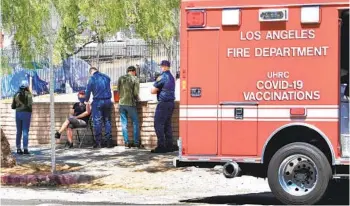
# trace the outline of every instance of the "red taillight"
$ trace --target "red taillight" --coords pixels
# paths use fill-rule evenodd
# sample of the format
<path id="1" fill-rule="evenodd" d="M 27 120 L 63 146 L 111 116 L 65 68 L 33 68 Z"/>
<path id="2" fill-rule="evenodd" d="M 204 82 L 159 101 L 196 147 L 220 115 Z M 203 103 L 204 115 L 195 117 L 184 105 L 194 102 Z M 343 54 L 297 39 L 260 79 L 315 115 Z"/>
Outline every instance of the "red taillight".
<path id="1" fill-rule="evenodd" d="M 305 117 L 306 115 L 306 109 L 304 108 L 291 108 L 290 111 L 290 116 L 292 116 Z"/>
<path id="2" fill-rule="evenodd" d="M 206 12 L 203 10 L 191 10 L 187 12 L 187 27 L 191 28 L 198 27 L 204 27 L 206 23 Z"/>

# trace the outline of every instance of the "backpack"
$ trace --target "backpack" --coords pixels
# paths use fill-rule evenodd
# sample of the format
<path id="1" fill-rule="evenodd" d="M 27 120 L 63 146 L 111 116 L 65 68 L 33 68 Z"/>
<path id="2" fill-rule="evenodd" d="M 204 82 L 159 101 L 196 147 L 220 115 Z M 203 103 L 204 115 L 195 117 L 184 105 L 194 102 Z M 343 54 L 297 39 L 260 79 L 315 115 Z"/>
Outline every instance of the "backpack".
<path id="1" fill-rule="evenodd" d="M 21 106 L 21 105 L 25 105 L 27 104 L 26 91 L 24 89 L 20 89 L 14 96 L 12 105 L 12 109 L 15 109 Z M 19 102 L 16 101 L 18 100 Z"/>

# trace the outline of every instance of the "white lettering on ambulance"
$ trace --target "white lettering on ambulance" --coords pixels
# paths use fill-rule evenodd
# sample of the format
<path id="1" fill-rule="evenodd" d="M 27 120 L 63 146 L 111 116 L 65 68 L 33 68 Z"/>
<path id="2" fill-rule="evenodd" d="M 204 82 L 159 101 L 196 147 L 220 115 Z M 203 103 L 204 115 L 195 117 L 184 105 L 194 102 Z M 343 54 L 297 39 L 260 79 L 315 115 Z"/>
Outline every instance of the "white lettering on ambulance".
<path id="1" fill-rule="evenodd" d="M 240 40 L 244 41 L 245 40 L 251 41 L 252 40 L 261 40 L 261 32 L 259 31 L 251 32 L 253 31 L 249 31 L 245 33 L 241 32 L 240 33 Z"/>
<path id="2" fill-rule="evenodd" d="M 296 100 L 300 101 L 307 100 L 320 100 L 320 91 L 309 91 L 303 90 L 304 86 L 304 82 L 301 80 L 288 81 L 290 76 L 289 72 L 267 72 L 267 80 L 260 80 L 256 82 L 256 88 L 259 90 L 256 92 L 243 92 L 244 100 L 247 101 L 291 101 Z"/>
<path id="3" fill-rule="evenodd" d="M 268 78 L 284 78 L 288 79 L 289 77 L 289 72 L 268 72 L 267 75 Z"/>
<path id="4" fill-rule="evenodd" d="M 300 101 L 307 100 L 319 100 L 320 98 L 320 91 L 266 91 L 264 92 L 260 91 L 255 93 L 253 92 L 243 92 L 245 102 L 246 101 L 291 101 L 296 100 Z"/>
<path id="5" fill-rule="evenodd" d="M 248 48 L 228 48 L 227 51 L 227 57 L 231 57 L 236 58 L 242 57 L 246 58 L 250 57 L 250 49 Z"/>
<path id="6" fill-rule="evenodd" d="M 327 49 L 330 47 L 326 46 L 322 46 L 320 47 L 291 47 L 273 48 L 275 47 L 267 48 L 255 48 L 255 56 L 258 57 L 292 57 L 313 56 L 326 56 L 327 54 Z"/>
<path id="7" fill-rule="evenodd" d="M 254 48 L 254 57 L 304 57 L 323 56 L 327 56 L 328 52 L 329 46 L 301 46 L 299 47 L 293 46 L 289 47 L 262 47 Z M 260 31 L 252 31 L 240 32 L 240 41 L 259 41 L 263 39 L 266 40 L 288 40 L 311 39 L 316 39 L 316 34 L 314 29 L 310 29 L 306 30 L 283 30 L 263 31 L 264 33 Z M 251 57 L 250 48 L 227 48 L 227 57 L 238 58 L 246 58 Z"/>
<path id="8" fill-rule="evenodd" d="M 302 39 L 314 39 L 315 37 L 315 31 L 311 29 L 312 30 L 299 30 L 301 31 L 295 30 L 282 30 L 268 31 L 266 34 L 265 39 L 268 40 L 283 40 Z"/>

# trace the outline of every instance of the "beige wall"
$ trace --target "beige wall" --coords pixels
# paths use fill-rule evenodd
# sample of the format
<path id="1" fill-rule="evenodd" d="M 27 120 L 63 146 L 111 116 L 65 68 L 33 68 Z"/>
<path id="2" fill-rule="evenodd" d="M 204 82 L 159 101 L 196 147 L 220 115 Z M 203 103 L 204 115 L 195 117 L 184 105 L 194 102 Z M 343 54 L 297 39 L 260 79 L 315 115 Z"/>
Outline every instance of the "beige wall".
<path id="1" fill-rule="evenodd" d="M 46 144 L 50 143 L 50 126 L 49 103 L 34 103 L 29 137 L 29 145 Z M 156 103 L 141 102 L 138 108 L 139 114 L 140 128 L 141 142 L 147 148 L 155 147 L 157 143 L 157 140 L 153 125 L 154 113 L 156 107 Z M 11 146 L 15 145 L 16 132 L 15 115 L 15 111 L 11 109 L 11 103 L 0 103 L 0 124 L 9 141 Z M 119 117 L 118 107 L 115 103 L 112 113 L 112 128 L 113 140 L 119 145 L 123 145 L 123 139 Z M 70 109 L 72 107 L 72 103 L 55 103 L 55 125 L 57 130 L 58 130 L 67 117 Z M 178 139 L 179 133 L 179 125 L 178 121 L 179 117 L 178 103 L 176 105 L 173 116 L 173 132 L 174 142 Z M 132 123 L 129 121 L 129 138 L 132 139 Z M 56 143 L 65 143 L 66 137 L 64 133 L 59 141 Z"/>

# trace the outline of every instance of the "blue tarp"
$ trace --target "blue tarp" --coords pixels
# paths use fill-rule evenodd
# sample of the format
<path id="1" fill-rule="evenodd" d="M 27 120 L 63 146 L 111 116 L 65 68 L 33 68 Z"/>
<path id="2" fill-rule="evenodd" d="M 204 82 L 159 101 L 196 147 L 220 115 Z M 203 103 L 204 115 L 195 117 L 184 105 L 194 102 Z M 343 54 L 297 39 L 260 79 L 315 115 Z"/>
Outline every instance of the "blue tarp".
<path id="1" fill-rule="evenodd" d="M 19 64 L 15 65 L 10 65 L 13 69 L 12 74 L 6 76 L 0 77 L 1 83 L 1 98 L 5 98 L 12 97 L 18 89 L 20 82 L 24 79 L 28 79 L 32 76 L 32 83 L 33 85 L 32 90 L 34 95 L 41 95 L 49 93 L 50 82 L 48 64 L 44 63 L 39 64 L 34 62 L 35 69 L 31 70 L 23 68 Z M 81 90 L 85 90 L 89 76 L 89 64 L 85 61 L 78 58 L 73 58 L 71 57 L 63 61 L 62 65 L 54 69 L 54 89 L 55 93 L 64 93 L 68 92 L 68 87 L 72 88 L 72 92 L 77 92 Z M 140 78 L 145 82 L 149 82 L 154 81 L 155 73 L 160 73 L 160 68 L 156 62 L 145 59 L 140 65 Z"/>
<path id="2" fill-rule="evenodd" d="M 32 75 L 33 93 L 34 91 L 36 95 L 41 95 L 49 93 L 48 83 L 40 79 L 37 73 L 35 71 L 33 77 Z"/>
<path id="3" fill-rule="evenodd" d="M 20 68 L 21 69 L 16 69 L 13 73 L 13 74 L 5 76 L 1 78 L 1 96 L 2 98 L 11 97 L 18 91 L 20 84 L 23 80 L 27 80 L 29 82 L 30 77 L 32 77 L 33 89 L 33 93 L 36 95 L 48 94 L 48 89 L 47 84 L 46 82 L 40 79 L 36 71 L 28 70 Z"/>
<path id="4" fill-rule="evenodd" d="M 1 83 L 1 98 L 5 98 L 12 97 L 18 89 L 20 84 L 22 80 L 27 79 L 29 82 L 29 78 L 32 77 L 32 82 L 33 86 L 32 89 L 34 95 L 40 95 L 49 93 L 49 87 L 50 83 L 49 74 L 49 70 L 46 63 L 39 69 L 31 70 L 19 67 L 21 65 L 9 65 L 14 68 L 12 74 L 0 77 Z M 60 93 L 66 93 L 67 82 L 71 88 L 73 92 L 77 92 L 81 90 L 85 90 L 89 75 L 88 73 L 89 67 L 88 63 L 80 59 L 76 58 L 69 58 L 64 61 L 62 66 L 54 69 L 55 89 L 54 87 L 55 92 Z"/>
<path id="5" fill-rule="evenodd" d="M 90 67 L 88 63 L 80 59 L 76 58 L 69 58 L 63 62 L 63 69 L 62 67 L 64 74 L 64 80 L 67 81 L 74 92 L 77 92 L 81 90 L 85 90 L 89 76 L 89 67 Z"/>

